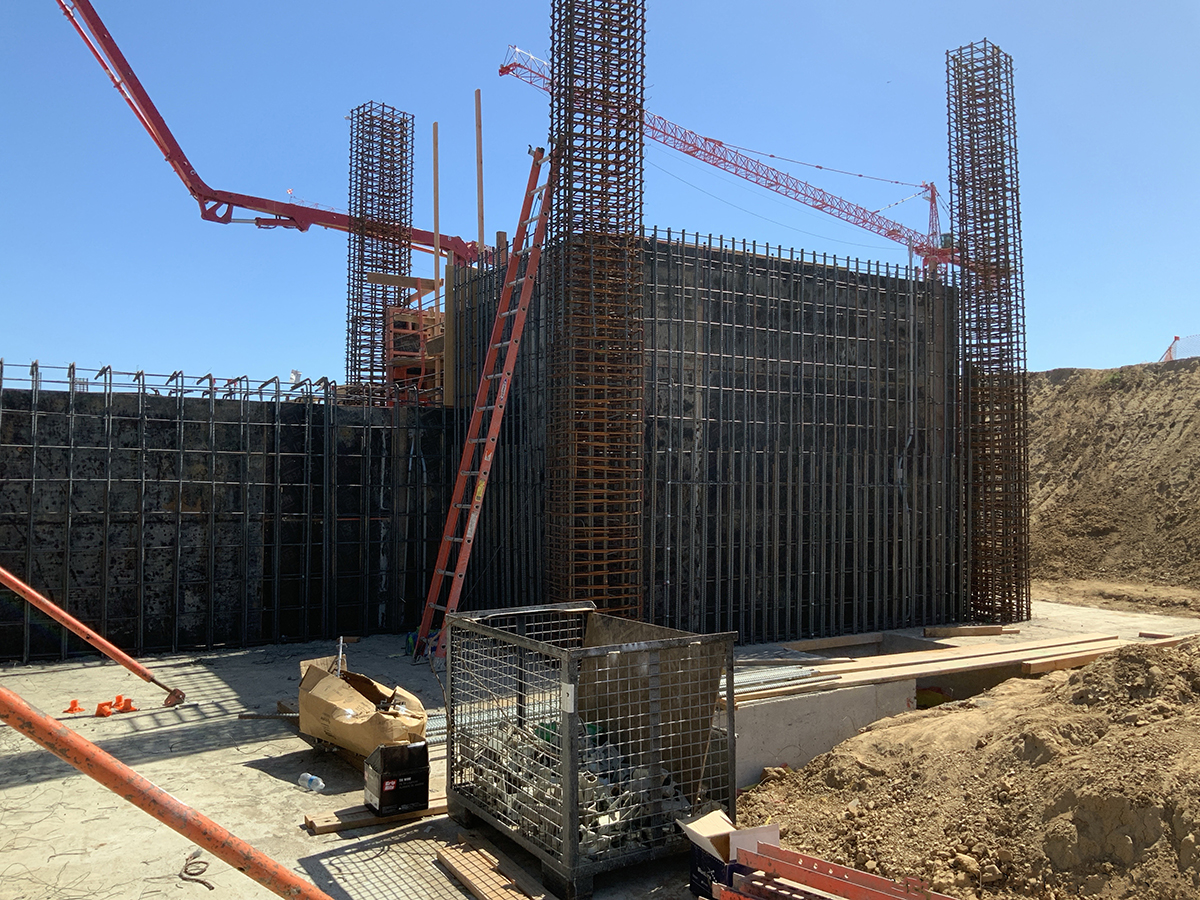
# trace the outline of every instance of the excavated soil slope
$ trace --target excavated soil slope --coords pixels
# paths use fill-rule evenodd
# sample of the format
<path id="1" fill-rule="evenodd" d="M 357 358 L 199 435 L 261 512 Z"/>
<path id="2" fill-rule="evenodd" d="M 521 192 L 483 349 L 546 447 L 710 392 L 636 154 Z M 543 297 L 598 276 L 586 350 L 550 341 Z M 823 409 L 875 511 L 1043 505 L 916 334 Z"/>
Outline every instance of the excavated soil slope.
<path id="1" fill-rule="evenodd" d="M 1030 374 L 1030 449 L 1031 561 L 1035 580 L 1099 580 L 1110 585 L 1093 593 L 1100 598 L 1152 603 L 1160 592 L 1146 589 L 1144 585 L 1170 585 L 1184 589 L 1161 599 L 1160 606 L 1200 608 L 1200 440 L 1200 358 L 1106 370 L 1062 369 Z"/>
<path id="2" fill-rule="evenodd" d="M 1032 897 L 1051 900 L 1080 896 L 1150 900 L 1194 900 L 1200 896 L 1200 778 L 1200 638 L 1191 638 L 1175 649 L 1130 645 L 1075 672 L 1056 672 L 1037 680 L 1013 679 L 976 698 L 885 719 L 797 771 L 773 769 L 763 783 L 738 799 L 739 825 L 779 822 L 785 846 L 892 877 L 917 876 L 953 897 Z"/>

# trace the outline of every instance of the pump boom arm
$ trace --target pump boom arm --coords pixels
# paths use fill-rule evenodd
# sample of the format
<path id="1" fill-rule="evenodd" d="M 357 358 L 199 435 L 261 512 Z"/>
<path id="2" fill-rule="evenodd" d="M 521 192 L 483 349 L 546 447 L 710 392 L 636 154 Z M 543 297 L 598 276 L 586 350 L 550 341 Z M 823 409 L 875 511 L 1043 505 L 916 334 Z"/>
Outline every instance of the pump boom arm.
<path id="1" fill-rule="evenodd" d="M 71 23 L 164 156 L 168 163 L 200 206 L 201 218 L 226 225 L 233 221 L 233 211 L 238 208 L 264 214 L 270 218 L 257 217 L 252 220 L 260 228 L 282 227 L 305 231 L 314 225 L 345 232 L 362 231 L 387 239 L 395 230 L 383 224 L 360 220 L 339 212 L 213 189 L 199 175 L 187 157 L 89 0 L 57 0 L 60 9 Z M 458 237 L 439 235 L 440 247 L 465 262 L 473 261 L 477 255 L 476 246 Z M 435 245 L 435 234 L 412 227 L 411 244 L 430 253 Z"/>

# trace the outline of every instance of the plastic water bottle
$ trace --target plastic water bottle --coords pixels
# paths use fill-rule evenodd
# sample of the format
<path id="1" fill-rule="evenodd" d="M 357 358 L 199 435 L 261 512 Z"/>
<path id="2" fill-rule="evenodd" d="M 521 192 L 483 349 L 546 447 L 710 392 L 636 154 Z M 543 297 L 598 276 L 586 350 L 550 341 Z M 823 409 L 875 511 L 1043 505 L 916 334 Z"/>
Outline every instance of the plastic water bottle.
<path id="1" fill-rule="evenodd" d="M 322 779 L 310 773 L 304 772 L 299 777 L 297 782 L 300 787 L 307 790 L 315 792 L 320 792 L 324 790 L 325 784 Z"/>

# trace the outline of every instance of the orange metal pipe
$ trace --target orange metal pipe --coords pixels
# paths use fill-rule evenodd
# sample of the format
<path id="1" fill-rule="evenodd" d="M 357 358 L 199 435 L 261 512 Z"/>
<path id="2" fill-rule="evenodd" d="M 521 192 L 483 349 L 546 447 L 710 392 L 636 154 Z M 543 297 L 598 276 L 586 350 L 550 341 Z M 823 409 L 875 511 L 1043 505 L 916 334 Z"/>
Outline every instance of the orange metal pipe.
<path id="1" fill-rule="evenodd" d="M 186 696 L 182 690 L 169 688 L 156 679 L 151 671 L 87 626 L 72 616 L 11 573 L 0 566 L 0 585 L 7 587 L 35 607 L 47 614 L 106 655 L 146 681 L 168 692 L 163 706 L 173 706 L 183 701 Z"/>
<path id="2" fill-rule="evenodd" d="M 332 900 L 329 896 L 276 861 L 258 851 L 215 822 L 178 800 L 69 728 L 31 706 L 10 690 L 0 687 L 0 719 L 16 729 L 55 755 L 281 897 L 303 900 Z"/>

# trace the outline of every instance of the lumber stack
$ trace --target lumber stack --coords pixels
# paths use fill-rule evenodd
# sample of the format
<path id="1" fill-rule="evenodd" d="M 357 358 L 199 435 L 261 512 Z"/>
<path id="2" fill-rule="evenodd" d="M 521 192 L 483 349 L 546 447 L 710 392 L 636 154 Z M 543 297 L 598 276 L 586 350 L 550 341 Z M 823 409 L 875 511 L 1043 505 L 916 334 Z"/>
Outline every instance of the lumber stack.
<path id="1" fill-rule="evenodd" d="M 1080 635 L 1014 643 L 997 643 L 878 655 L 853 660 L 833 660 L 808 669 L 802 677 L 782 673 L 777 684 L 763 683 L 761 679 L 741 690 L 735 685 L 735 703 L 770 699 L 808 692 L 932 677 L 987 669 L 1012 668 L 1014 674 L 1033 675 L 1084 665 L 1130 642 L 1113 635 L 1091 633 Z M 1142 643 L 1160 646 L 1173 646 L 1183 638 L 1170 637 Z"/>

